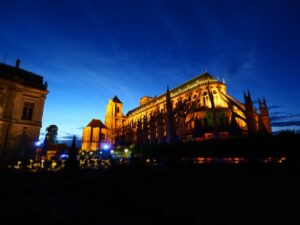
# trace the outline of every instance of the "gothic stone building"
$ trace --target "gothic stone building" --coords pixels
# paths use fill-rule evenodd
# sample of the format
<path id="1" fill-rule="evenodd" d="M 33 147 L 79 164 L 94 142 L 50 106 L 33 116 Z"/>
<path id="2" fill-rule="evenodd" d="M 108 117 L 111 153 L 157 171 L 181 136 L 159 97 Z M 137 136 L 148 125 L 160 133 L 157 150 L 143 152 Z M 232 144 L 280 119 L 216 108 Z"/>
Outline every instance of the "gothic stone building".
<path id="1" fill-rule="evenodd" d="M 42 126 L 42 117 L 46 96 L 48 92 L 47 89 L 47 83 L 43 83 L 43 77 L 40 76 L 27 71 L 20 68 L 20 60 L 17 60 L 15 67 L 0 63 L 0 153 L 1 159 L 12 160 L 28 158 L 33 156 L 34 152 L 34 143 L 38 140 L 41 126 Z"/>
<path id="2" fill-rule="evenodd" d="M 101 120 L 94 119 L 84 128 L 83 132 L 82 141 L 82 145 L 81 150 L 86 151 L 96 151 L 104 147 L 102 146 L 107 143 L 108 131 L 107 127 L 101 122 Z"/>
<path id="3" fill-rule="evenodd" d="M 186 82 L 171 90 L 167 88 L 166 92 L 157 97 L 151 97 L 145 96 L 140 99 L 140 106 L 129 111 L 125 116 L 122 111 L 122 103 L 117 96 L 110 100 L 107 106 L 105 119 L 106 135 L 102 140 L 117 145 L 128 145 L 133 144 L 140 145 L 170 143 L 178 141 L 201 141 L 213 138 L 216 139 L 228 138 L 230 136 L 238 136 L 252 134 L 259 132 L 263 132 L 272 133 L 271 128 L 267 105 L 265 99 L 259 101 L 259 107 L 260 113 L 257 112 L 253 104 L 250 93 L 244 94 L 244 104 L 235 99 L 226 92 L 226 83 L 213 78 L 210 74 L 206 72 Z"/>

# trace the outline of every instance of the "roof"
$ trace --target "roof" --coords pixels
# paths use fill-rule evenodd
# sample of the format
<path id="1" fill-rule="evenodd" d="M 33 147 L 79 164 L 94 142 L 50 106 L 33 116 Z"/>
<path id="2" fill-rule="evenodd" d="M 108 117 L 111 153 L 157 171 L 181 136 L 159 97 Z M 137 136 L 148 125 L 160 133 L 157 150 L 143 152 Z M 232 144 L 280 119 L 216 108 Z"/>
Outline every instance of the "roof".
<path id="1" fill-rule="evenodd" d="M 201 83 L 209 81 L 217 81 L 214 77 L 207 72 L 202 73 L 204 74 L 200 74 L 188 81 L 183 83 L 183 84 L 180 85 L 169 91 L 173 91 L 179 88 L 183 88 L 185 86 L 196 82 Z"/>
<path id="2" fill-rule="evenodd" d="M 139 99 L 148 98 L 154 99 L 153 98 L 155 97 L 146 96 L 144 96 Z"/>
<path id="3" fill-rule="evenodd" d="M 102 122 L 101 120 L 96 119 L 92 119 L 88 125 L 86 126 L 90 127 L 94 127 L 107 128 Z"/>
<path id="4" fill-rule="evenodd" d="M 113 102 L 117 103 L 121 103 L 122 105 L 122 103 L 117 96 L 114 96 L 113 101 Z"/>
<path id="5" fill-rule="evenodd" d="M 47 84 L 43 82 L 43 77 L 39 75 L 33 73 L 22 69 L 18 67 L 14 67 L 6 64 L 0 63 L 0 79 L 4 79 L 14 81 L 24 85 L 36 88 L 41 89 L 47 90 Z"/>
<path id="6" fill-rule="evenodd" d="M 209 82 L 211 83 L 215 83 L 215 82 L 219 83 L 223 83 L 216 79 L 211 75 L 207 72 L 203 72 L 205 73 L 198 75 L 190 80 L 189 80 L 170 90 L 171 98 L 173 93 L 177 93 L 179 89 L 179 91 L 183 91 L 188 90 L 195 87 L 199 85 L 203 85 Z M 129 111 L 128 112 L 126 115 L 129 116 L 130 114 L 143 107 L 147 107 L 147 105 L 150 105 L 152 101 L 153 102 L 159 99 L 163 99 L 166 94 L 166 92 L 165 92 L 157 97 L 154 97 L 153 99 L 142 105 L 136 108 Z"/>

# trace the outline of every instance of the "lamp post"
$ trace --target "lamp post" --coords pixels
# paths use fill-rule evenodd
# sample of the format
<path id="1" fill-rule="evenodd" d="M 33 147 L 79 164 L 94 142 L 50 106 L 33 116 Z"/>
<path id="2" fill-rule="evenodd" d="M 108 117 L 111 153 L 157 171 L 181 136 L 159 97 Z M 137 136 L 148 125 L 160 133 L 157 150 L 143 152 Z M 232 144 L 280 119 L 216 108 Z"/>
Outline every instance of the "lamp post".
<path id="1" fill-rule="evenodd" d="M 125 156 L 125 158 L 128 158 L 128 151 L 129 151 L 126 147 L 124 150 Z"/>
<path id="2" fill-rule="evenodd" d="M 35 161 L 39 161 L 40 159 L 40 157 L 39 156 L 42 150 L 40 146 L 42 144 L 38 141 L 36 142 L 35 143 L 36 148 L 35 155 Z"/>

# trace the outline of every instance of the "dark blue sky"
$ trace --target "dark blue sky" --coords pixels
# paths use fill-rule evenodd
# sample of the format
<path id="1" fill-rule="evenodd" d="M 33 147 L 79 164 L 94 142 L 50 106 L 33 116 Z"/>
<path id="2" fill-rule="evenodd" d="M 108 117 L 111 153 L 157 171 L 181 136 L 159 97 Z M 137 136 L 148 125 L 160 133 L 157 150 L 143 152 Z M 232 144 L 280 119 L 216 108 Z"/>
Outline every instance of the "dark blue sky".
<path id="1" fill-rule="evenodd" d="M 151 0 L 135 1 L 50 0 L 1 0 L 0 5 L 0 61 L 13 65 L 17 57 L 22 60 L 21 67 L 41 75 L 48 81 L 50 90 L 45 106 L 42 133 L 49 124 L 56 124 L 59 128 L 59 138 L 66 138 L 73 134 L 81 136 L 82 128 L 93 118 L 99 118 L 104 121 L 105 109 L 109 99 L 117 94 L 124 105 L 124 113 L 138 105 L 139 98 L 145 95 L 151 96 L 158 95 L 165 91 L 167 83 L 172 88 L 206 70 L 216 77 L 225 78 L 228 93 L 243 102 L 243 91 L 249 89 L 254 99 L 264 96 L 269 106 L 274 130 L 285 129 L 298 129 L 300 125 L 299 89 L 300 71 L 300 2 L 288 0 L 252 0 L 174 1 Z"/>

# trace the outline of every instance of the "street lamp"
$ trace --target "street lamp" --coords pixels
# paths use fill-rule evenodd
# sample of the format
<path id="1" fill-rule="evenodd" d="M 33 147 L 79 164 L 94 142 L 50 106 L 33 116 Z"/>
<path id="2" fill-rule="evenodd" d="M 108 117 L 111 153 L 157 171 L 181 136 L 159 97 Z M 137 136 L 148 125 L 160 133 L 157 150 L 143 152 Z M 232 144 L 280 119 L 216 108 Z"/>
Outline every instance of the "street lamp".
<path id="1" fill-rule="evenodd" d="M 35 150 L 35 161 L 38 161 L 40 157 L 39 158 L 41 151 L 42 153 L 42 150 L 40 146 L 41 146 L 41 142 L 40 141 L 36 141 L 38 142 L 35 142 L 36 149 Z"/>

